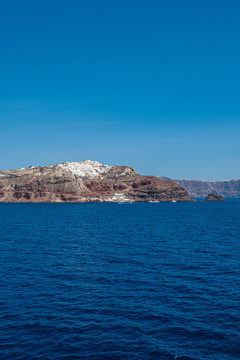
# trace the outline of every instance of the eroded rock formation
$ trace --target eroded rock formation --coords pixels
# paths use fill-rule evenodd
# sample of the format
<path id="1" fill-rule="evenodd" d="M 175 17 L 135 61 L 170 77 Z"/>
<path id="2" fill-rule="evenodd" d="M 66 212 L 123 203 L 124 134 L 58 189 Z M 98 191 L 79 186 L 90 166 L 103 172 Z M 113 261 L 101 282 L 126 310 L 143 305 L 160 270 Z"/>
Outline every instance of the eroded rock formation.
<path id="1" fill-rule="evenodd" d="M 152 176 L 145 176 L 137 174 L 133 168 L 125 166 L 109 166 L 103 165 L 97 162 L 88 160 L 88 161 L 65 163 L 50 166 L 23 168 L 19 170 L 0 171 L 0 202 L 102 202 L 111 201 L 116 193 L 123 193 L 126 198 L 135 201 L 148 201 L 154 198 L 161 201 L 192 201 L 185 189 L 176 183 Z"/>

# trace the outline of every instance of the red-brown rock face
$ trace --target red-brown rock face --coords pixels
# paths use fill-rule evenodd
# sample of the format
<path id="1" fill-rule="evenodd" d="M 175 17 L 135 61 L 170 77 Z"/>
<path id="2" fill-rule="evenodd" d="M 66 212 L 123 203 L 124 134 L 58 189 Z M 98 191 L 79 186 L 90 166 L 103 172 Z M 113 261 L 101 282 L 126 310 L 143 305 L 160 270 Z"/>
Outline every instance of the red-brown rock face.
<path id="1" fill-rule="evenodd" d="M 122 193 L 126 199 L 134 201 L 190 201 L 192 200 L 184 188 L 173 182 L 152 176 L 145 176 L 137 174 L 133 168 L 124 166 L 103 166 L 97 162 L 87 161 L 79 162 L 67 163 L 43 167 L 31 167 L 27 169 L 4 171 L 0 171 L 0 202 L 100 202 L 113 201 L 117 194 Z"/>

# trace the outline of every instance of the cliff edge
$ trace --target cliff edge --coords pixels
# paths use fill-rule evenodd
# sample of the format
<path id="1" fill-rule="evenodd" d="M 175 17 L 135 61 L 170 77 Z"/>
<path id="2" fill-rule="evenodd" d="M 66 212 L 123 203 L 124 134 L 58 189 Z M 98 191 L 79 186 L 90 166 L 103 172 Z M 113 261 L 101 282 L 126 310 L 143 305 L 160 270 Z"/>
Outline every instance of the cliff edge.
<path id="1" fill-rule="evenodd" d="M 186 189 L 190 196 L 194 198 L 205 198 L 209 193 L 214 193 L 225 198 L 240 198 L 240 180 L 232 180 L 212 181 L 190 180 L 183 180 L 171 179 L 163 176 L 164 179 L 175 182 Z"/>
<path id="2" fill-rule="evenodd" d="M 126 166 L 111 166 L 103 165 L 96 161 L 87 160 L 80 162 L 67 162 L 50 166 L 47 166 L 23 168 L 18 170 L 0 171 L 0 202 L 31 202 L 35 203 L 42 202 L 106 202 L 113 201 L 120 193 L 125 198 L 131 201 L 147 202 L 153 199 L 159 201 L 192 201 L 186 190 L 181 186 L 174 182 L 153 176 L 146 176 L 137 174 L 133 168 Z"/>

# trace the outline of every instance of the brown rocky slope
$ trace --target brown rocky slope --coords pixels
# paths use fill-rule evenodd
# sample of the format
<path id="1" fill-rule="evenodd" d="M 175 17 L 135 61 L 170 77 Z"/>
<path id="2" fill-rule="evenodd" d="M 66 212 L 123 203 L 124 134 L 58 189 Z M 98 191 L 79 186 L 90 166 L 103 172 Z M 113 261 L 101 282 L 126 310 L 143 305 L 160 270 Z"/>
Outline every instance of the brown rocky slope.
<path id="1" fill-rule="evenodd" d="M 50 166 L 22 168 L 18 170 L 0 171 L 0 202 L 87 202 L 101 202 L 114 201 L 114 196 L 119 193 L 123 193 L 126 198 L 135 201 L 148 201 L 152 200 L 165 201 L 192 201 L 187 192 L 183 187 L 174 182 L 152 176 L 145 176 L 137 174 L 133 168 L 125 166 L 106 166 L 94 161 L 87 161 L 58 164 Z"/>

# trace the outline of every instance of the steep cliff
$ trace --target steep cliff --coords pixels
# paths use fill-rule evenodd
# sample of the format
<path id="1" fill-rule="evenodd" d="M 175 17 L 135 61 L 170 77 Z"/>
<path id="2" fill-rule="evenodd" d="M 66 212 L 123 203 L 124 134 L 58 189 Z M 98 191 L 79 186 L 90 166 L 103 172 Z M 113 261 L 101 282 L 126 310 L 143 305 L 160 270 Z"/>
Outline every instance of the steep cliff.
<path id="1" fill-rule="evenodd" d="M 223 196 L 225 198 L 240 198 L 240 180 L 233 180 L 215 181 L 211 181 L 189 180 L 178 180 L 174 179 L 174 180 L 164 177 L 164 179 L 175 182 L 184 187 L 192 198 L 205 198 L 209 193 L 213 193 L 217 195 Z"/>
<path id="2" fill-rule="evenodd" d="M 99 202 L 114 201 L 115 195 L 121 193 L 128 199 L 134 201 L 148 201 L 154 199 L 161 201 L 192 201 L 185 189 L 176 183 L 152 176 L 145 176 L 137 174 L 133 168 L 125 166 L 111 166 L 103 165 L 95 161 L 87 161 L 78 162 L 67 162 L 50 166 L 23 168 L 18 170 L 0 171 L 0 202 Z"/>

